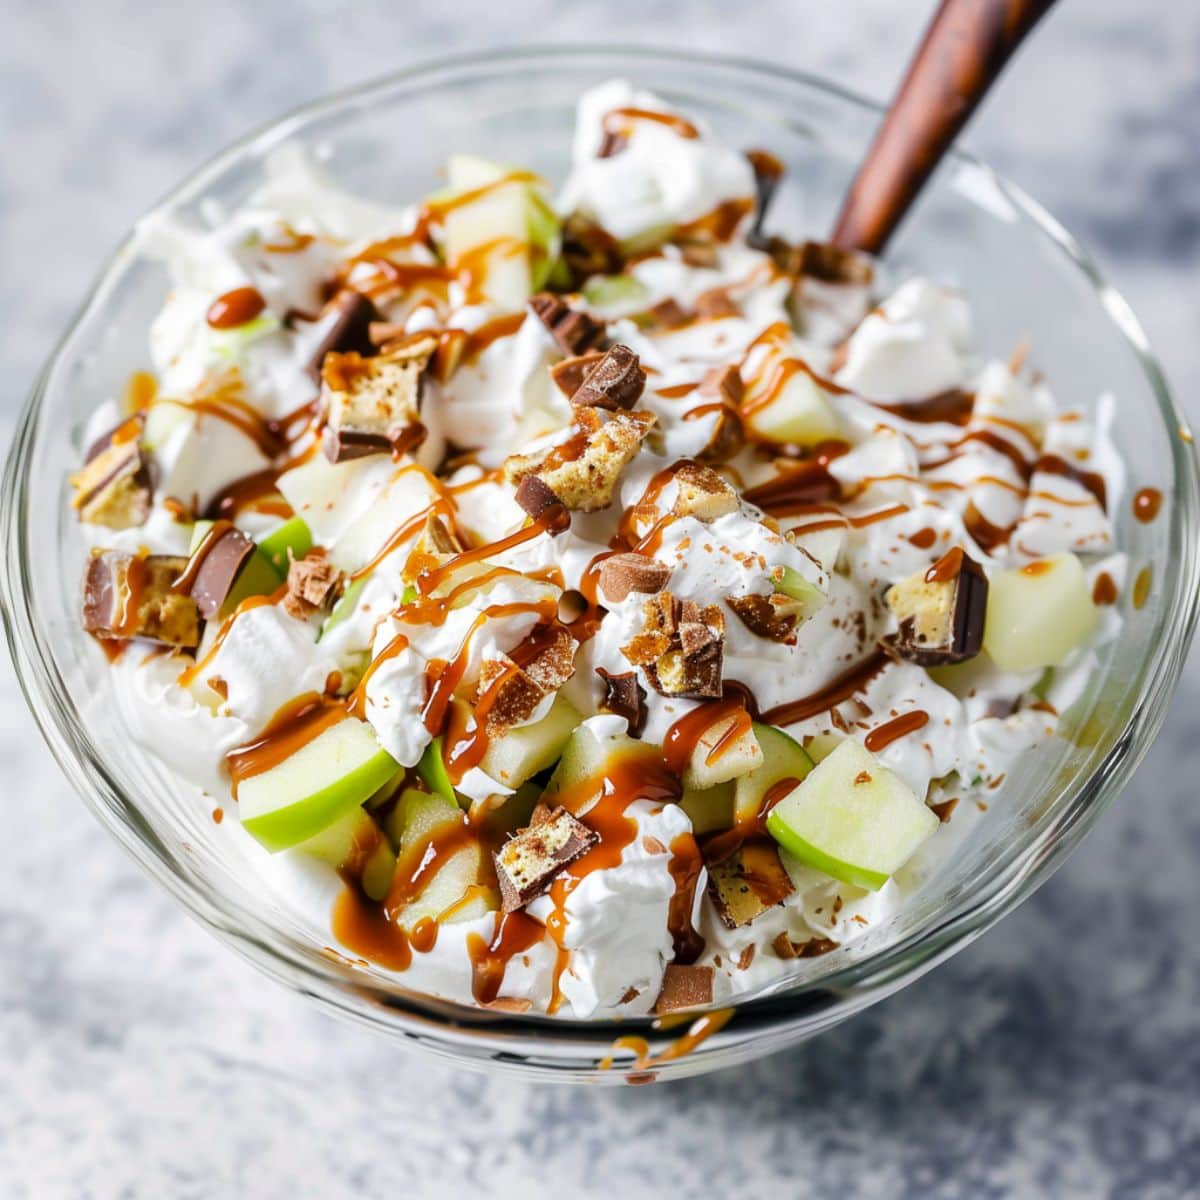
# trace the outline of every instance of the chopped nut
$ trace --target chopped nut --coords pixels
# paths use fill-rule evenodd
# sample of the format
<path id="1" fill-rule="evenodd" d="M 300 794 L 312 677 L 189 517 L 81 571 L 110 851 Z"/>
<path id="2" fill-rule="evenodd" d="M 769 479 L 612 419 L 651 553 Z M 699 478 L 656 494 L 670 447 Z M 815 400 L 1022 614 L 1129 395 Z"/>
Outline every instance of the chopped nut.
<path id="1" fill-rule="evenodd" d="M 190 596 L 174 589 L 175 581 L 186 568 L 188 560 L 182 556 L 152 555 L 143 557 L 112 550 L 95 550 L 89 560 L 85 576 L 82 616 L 83 629 L 103 640 L 141 638 L 183 648 L 193 649 L 199 642 L 201 621 L 198 606 Z"/>
<path id="2" fill-rule="evenodd" d="M 103 437 L 89 451 L 85 465 L 70 478 L 75 491 L 72 502 L 83 522 L 120 530 L 136 527 L 144 523 L 150 514 L 152 493 L 148 464 L 140 449 L 138 440 L 143 426 L 140 418 L 131 418 Z"/>
<path id="3" fill-rule="evenodd" d="M 613 554 L 602 562 L 599 573 L 599 589 L 609 603 L 620 603 L 632 592 L 650 594 L 660 592 L 670 578 L 671 569 L 666 565 L 644 555 L 632 553 Z"/>
<path id="4" fill-rule="evenodd" d="M 323 389 L 322 394 L 326 422 L 324 445 L 327 457 L 336 463 L 374 453 L 386 453 L 412 445 L 415 431 L 419 430 L 419 412 L 423 374 L 438 343 L 433 335 L 419 335 L 393 347 L 386 353 L 367 359 L 355 351 L 329 353 L 325 356 L 322 372 Z"/>
<path id="5" fill-rule="evenodd" d="M 298 618 L 305 618 L 326 606 L 331 599 L 340 579 L 340 572 L 325 556 L 323 551 L 318 550 L 309 553 L 304 558 L 290 562 L 287 578 L 287 590 L 281 606 L 291 615 Z"/>
<path id="6" fill-rule="evenodd" d="M 670 963 L 665 968 L 661 990 L 654 1006 L 654 1012 L 659 1015 L 680 1010 L 706 1006 L 712 1004 L 715 970 L 713 966 Z"/>
<path id="7" fill-rule="evenodd" d="M 733 854 L 708 868 L 708 890 L 720 920 L 730 929 L 744 927 L 765 912 L 786 900 L 794 891 L 794 887 L 780 859 L 774 843 L 768 838 L 752 838 L 745 841 Z"/>
<path id="8" fill-rule="evenodd" d="M 558 806 L 546 819 L 528 827 L 504 844 L 494 857 L 503 911 L 508 912 L 518 910 L 547 889 L 560 871 L 585 853 L 599 841 L 598 835 L 564 809 Z"/>
<path id="9" fill-rule="evenodd" d="M 612 346 L 588 372 L 570 398 L 572 405 L 589 406 L 613 410 L 619 409 L 630 410 L 645 390 L 646 375 L 637 356 L 629 347 L 619 343 Z"/>
<path id="10" fill-rule="evenodd" d="M 724 477 L 711 468 L 695 463 L 685 463 L 675 473 L 674 477 L 678 491 L 673 510 L 677 516 L 691 516 L 700 521 L 707 522 L 737 511 L 739 507 L 737 493 Z"/>
<path id="11" fill-rule="evenodd" d="M 542 322 L 565 355 L 578 356 L 591 349 L 604 339 L 605 325 L 588 314 L 571 309 L 561 297 L 543 292 L 532 297 L 528 302 L 531 310 Z"/>

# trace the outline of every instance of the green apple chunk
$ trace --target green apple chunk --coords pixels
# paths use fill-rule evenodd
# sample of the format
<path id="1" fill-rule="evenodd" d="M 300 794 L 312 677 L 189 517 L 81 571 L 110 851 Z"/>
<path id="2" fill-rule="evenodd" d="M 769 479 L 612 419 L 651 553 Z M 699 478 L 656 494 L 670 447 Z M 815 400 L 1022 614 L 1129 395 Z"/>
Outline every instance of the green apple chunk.
<path id="1" fill-rule="evenodd" d="M 443 739 L 437 735 L 426 747 L 416 768 L 420 777 L 432 792 L 452 803 L 457 809 L 459 802 L 456 793 L 446 768 L 443 756 Z"/>
<path id="2" fill-rule="evenodd" d="M 509 729 L 501 736 L 491 738 L 480 764 L 482 770 L 505 787 L 516 788 L 538 772 L 555 763 L 582 718 L 578 711 L 559 695 L 544 717 L 530 724 Z"/>
<path id="3" fill-rule="evenodd" d="M 638 760 L 645 763 L 648 772 L 656 768 L 661 769 L 663 762 L 661 749 L 623 734 L 608 738 L 597 738 L 588 728 L 575 728 L 571 733 L 543 794 L 543 802 L 552 807 L 561 805 L 577 816 L 583 814 L 601 794 L 605 778 L 617 764 L 630 763 L 635 771 Z"/>
<path id="4" fill-rule="evenodd" d="M 757 816 L 767 795 L 788 779 L 798 783 L 805 779 L 813 768 L 813 760 L 793 738 L 778 728 L 757 722 L 752 727 L 753 733 L 763 753 L 763 764 L 734 782 L 734 818 L 736 822 L 751 821 Z"/>
<path id="5" fill-rule="evenodd" d="M 1077 556 L 1065 552 L 1018 568 L 995 573 L 990 577 L 984 633 L 984 650 L 1002 670 L 1022 671 L 1055 666 L 1092 634 L 1098 618 L 1084 570 Z"/>
<path id="6" fill-rule="evenodd" d="M 802 367 L 792 368 L 788 359 L 765 371 L 764 382 L 746 393 L 744 421 L 749 431 L 760 439 L 779 444 L 812 445 L 841 436 L 840 426 L 828 391 Z M 774 382 L 779 371 L 792 370 L 781 386 L 775 387 Z M 755 393 L 769 387 L 775 389 L 764 397 Z"/>
<path id="7" fill-rule="evenodd" d="M 393 915 L 400 926 L 410 929 L 423 919 L 428 918 L 446 924 L 474 919 L 498 908 L 499 902 L 494 889 L 478 887 L 485 864 L 485 850 L 478 839 L 470 838 L 448 855 L 418 894 Z M 453 836 L 467 821 L 457 803 L 441 795 L 409 788 L 404 791 L 389 821 L 389 829 L 400 845 L 399 870 L 409 871 L 426 856 L 440 840 Z"/>
<path id="8" fill-rule="evenodd" d="M 632 275 L 614 275 L 608 276 L 598 275 L 589 279 L 583 287 L 583 296 L 588 305 L 599 308 L 632 305 L 636 306 L 648 296 L 649 292 L 645 285 Z"/>
<path id="9" fill-rule="evenodd" d="M 318 640 L 322 638 L 348 618 L 356 608 L 358 601 L 367 581 L 367 576 L 354 581 L 347 586 L 342 595 L 334 606 L 329 615 L 322 624 Z"/>
<path id="10" fill-rule="evenodd" d="M 349 717 L 326 729 L 279 764 L 262 773 L 240 781 L 237 793 L 241 825 L 271 852 L 288 849 L 315 836 L 358 807 L 402 768 L 379 744 L 369 724 Z"/>
<path id="11" fill-rule="evenodd" d="M 763 764 L 763 752 L 750 726 L 739 731 L 735 728 L 738 722 L 744 720 L 744 714 L 731 713 L 705 729 L 697 740 L 683 773 L 684 789 L 704 790 L 748 774 Z"/>
<path id="12" fill-rule="evenodd" d="M 810 617 L 827 603 L 828 597 L 812 582 L 807 579 L 798 571 L 790 567 L 783 566 L 775 568 L 772 574 L 773 587 L 779 592 L 798 602 L 803 606 L 798 614 L 802 620 Z"/>
<path id="13" fill-rule="evenodd" d="M 284 522 L 258 542 L 258 549 L 270 562 L 282 578 L 286 577 L 291 559 L 301 559 L 311 550 L 313 543 L 312 534 L 306 522 L 301 517 L 292 517 Z"/>
<path id="14" fill-rule="evenodd" d="M 519 309 L 531 293 L 543 285 L 559 253 L 560 223 L 538 184 L 505 167 L 473 156 L 455 155 L 448 160 L 449 197 L 461 200 L 446 213 L 443 228 L 443 248 L 448 265 L 456 269 L 470 261 L 473 271 L 483 268 L 479 283 L 485 295 L 501 308 Z"/>
<path id="15" fill-rule="evenodd" d="M 394 851 L 379 827 L 369 814 L 360 807 L 348 812 L 321 832 L 296 846 L 295 851 L 318 858 L 336 869 L 358 878 L 366 895 L 374 900 L 382 900 L 388 892 L 396 862 Z"/>
<path id="16" fill-rule="evenodd" d="M 217 618 L 223 620 L 236 610 L 240 603 L 251 596 L 269 595 L 277 590 L 285 579 L 257 545 L 239 571 L 235 580 L 217 614 Z M 215 523 L 209 520 L 199 520 L 193 526 L 189 554 L 195 553 Z"/>
<path id="17" fill-rule="evenodd" d="M 877 891 L 938 827 L 939 819 L 900 778 L 854 740 L 846 740 L 773 808 L 767 819 L 767 830 L 779 845 L 802 862 L 841 881 Z"/>
<path id="18" fill-rule="evenodd" d="M 698 836 L 731 828 L 734 822 L 734 783 L 729 781 L 701 790 L 692 789 L 684 791 L 679 803 L 691 822 L 694 834 Z"/>

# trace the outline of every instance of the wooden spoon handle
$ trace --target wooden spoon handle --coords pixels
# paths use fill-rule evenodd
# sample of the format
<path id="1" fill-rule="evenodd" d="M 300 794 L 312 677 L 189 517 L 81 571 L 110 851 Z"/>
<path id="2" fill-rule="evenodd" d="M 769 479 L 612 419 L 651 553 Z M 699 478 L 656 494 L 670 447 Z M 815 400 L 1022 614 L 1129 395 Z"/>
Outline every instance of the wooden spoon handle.
<path id="1" fill-rule="evenodd" d="M 844 201 L 832 239 L 837 246 L 879 254 L 930 175 L 1025 36 L 1052 5 L 1055 0 L 943 0 L 921 44 Z"/>

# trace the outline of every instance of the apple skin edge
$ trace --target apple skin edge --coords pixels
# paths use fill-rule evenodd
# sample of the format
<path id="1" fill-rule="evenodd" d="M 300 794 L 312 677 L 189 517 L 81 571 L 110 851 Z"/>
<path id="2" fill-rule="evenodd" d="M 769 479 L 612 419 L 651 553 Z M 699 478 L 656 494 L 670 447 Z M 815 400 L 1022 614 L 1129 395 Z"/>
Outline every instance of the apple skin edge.
<path id="1" fill-rule="evenodd" d="M 442 736 L 435 736 L 426 748 L 416 767 L 419 776 L 434 793 L 443 797 L 457 806 L 459 802 L 457 795 L 446 769 L 442 753 Z"/>
<path id="2" fill-rule="evenodd" d="M 359 766 L 326 786 L 285 806 L 259 815 L 241 818 L 242 826 L 272 854 L 288 849 L 315 836 L 363 802 L 392 778 L 400 768 L 386 751 L 381 750 Z"/>
<path id="3" fill-rule="evenodd" d="M 890 875 L 852 866 L 826 854 L 799 836 L 772 812 L 767 819 L 767 830 L 774 840 L 787 851 L 805 864 L 838 880 L 871 891 L 877 891 L 888 881 Z"/>

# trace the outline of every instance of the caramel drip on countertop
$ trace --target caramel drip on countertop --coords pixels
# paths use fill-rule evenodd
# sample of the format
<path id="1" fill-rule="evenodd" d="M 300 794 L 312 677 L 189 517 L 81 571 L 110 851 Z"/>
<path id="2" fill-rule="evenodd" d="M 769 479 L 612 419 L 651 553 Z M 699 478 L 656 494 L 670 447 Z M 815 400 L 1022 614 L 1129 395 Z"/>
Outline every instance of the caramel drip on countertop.
<path id="1" fill-rule="evenodd" d="M 899 716 L 871 730 L 864 740 L 865 748 L 873 753 L 880 751 L 897 740 L 923 728 L 929 721 L 929 715 L 921 710 L 915 710 Z"/>
<path id="2" fill-rule="evenodd" d="M 225 759 L 232 781 L 232 794 L 236 798 L 240 783 L 249 778 L 265 773 L 290 757 L 326 730 L 346 719 L 347 713 L 345 704 L 314 693 L 308 693 L 297 697 L 281 708 L 256 738 L 228 752 Z"/>

